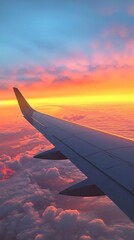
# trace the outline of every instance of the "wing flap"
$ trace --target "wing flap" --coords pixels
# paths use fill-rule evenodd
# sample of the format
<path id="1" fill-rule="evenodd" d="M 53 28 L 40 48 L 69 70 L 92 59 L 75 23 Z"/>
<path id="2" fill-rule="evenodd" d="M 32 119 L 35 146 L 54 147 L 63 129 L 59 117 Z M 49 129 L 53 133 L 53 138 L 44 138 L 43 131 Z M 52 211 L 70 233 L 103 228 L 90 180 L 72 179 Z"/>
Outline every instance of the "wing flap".
<path id="1" fill-rule="evenodd" d="M 55 136 L 54 143 L 56 145 L 63 150 L 63 152 L 67 158 L 71 159 L 71 160 L 86 176 L 90 177 L 92 172 L 94 172 L 95 177 L 97 172 L 100 174 L 100 179 L 105 179 L 104 181 L 108 179 L 112 180 L 123 187 L 132 192 L 134 189 L 134 168 L 131 167 L 127 165 L 127 163 L 118 158 L 109 155 L 107 152 L 101 151 L 97 153 L 89 155 L 88 157 L 84 157 L 79 151 L 74 150 L 73 146 L 65 143 L 56 137 Z M 81 145 L 79 145 L 79 149 L 81 149 Z M 90 149 L 90 144 L 89 147 Z"/>
<path id="2" fill-rule="evenodd" d="M 64 195 L 75 196 L 80 196 L 84 197 L 91 196 L 102 196 L 106 195 L 94 184 L 92 182 L 91 184 L 89 179 L 85 179 L 85 180 L 70 187 L 60 192 L 60 194 Z"/>
<path id="3" fill-rule="evenodd" d="M 55 148 L 49 150 L 48 151 L 42 152 L 34 156 L 34 158 L 44 159 L 49 160 L 62 160 L 67 159 L 60 151 Z"/>

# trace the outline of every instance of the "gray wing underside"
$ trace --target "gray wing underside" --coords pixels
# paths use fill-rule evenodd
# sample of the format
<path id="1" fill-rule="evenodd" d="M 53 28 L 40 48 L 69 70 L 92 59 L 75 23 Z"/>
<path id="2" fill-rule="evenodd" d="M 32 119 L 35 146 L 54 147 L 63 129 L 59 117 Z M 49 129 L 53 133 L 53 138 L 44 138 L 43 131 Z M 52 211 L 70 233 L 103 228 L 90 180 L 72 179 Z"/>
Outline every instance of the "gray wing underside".
<path id="1" fill-rule="evenodd" d="M 17 88 L 14 88 L 15 93 L 21 110 L 25 118 L 54 145 L 56 150 L 52 150 L 51 156 L 57 156 L 70 159 L 72 163 L 84 173 L 87 177 L 87 179 L 80 183 L 65 190 L 61 193 L 69 195 L 80 196 L 98 196 L 106 194 L 133 222 L 134 220 L 134 142 L 130 140 L 103 132 L 95 129 L 82 126 L 52 117 L 50 116 L 36 111 L 31 108 Z M 46 154 L 44 156 L 45 159 Z"/>

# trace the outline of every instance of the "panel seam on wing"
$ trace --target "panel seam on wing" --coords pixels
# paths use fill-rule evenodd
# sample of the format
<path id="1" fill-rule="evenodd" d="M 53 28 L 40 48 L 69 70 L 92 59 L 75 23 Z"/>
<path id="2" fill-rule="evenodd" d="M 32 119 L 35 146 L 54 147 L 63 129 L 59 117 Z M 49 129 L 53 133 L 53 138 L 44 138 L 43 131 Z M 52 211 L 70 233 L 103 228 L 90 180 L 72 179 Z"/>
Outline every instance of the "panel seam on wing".
<path id="1" fill-rule="evenodd" d="M 99 168 L 92 163 L 90 162 L 84 157 L 76 151 L 66 144 L 59 139 L 58 137 L 54 136 L 53 137 L 59 141 L 71 150 L 76 154 L 82 158 L 91 165 L 103 174 L 107 177 L 115 182 L 123 188 L 127 190 L 127 191 L 133 195 L 133 194 L 132 190 L 129 189 L 125 186 L 120 183 L 109 175 L 107 174 Z"/>

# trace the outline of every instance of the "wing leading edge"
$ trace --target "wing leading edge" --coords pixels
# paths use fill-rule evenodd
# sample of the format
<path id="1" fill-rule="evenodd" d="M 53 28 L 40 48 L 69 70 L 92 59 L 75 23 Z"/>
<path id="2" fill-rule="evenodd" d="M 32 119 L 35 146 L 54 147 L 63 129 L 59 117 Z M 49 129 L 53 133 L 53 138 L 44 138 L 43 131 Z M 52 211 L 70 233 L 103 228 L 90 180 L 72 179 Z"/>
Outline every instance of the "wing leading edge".
<path id="1" fill-rule="evenodd" d="M 20 107 L 21 111 L 26 119 L 52 143 L 56 147 L 52 151 L 39 154 L 35 157 L 44 159 L 45 157 L 50 159 L 52 155 L 52 159 L 70 159 L 87 177 L 87 179 L 61 192 L 61 194 L 77 196 L 96 196 L 107 195 L 133 222 L 134 220 L 134 142 L 131 140 L 116 136 L 91 128 L 84 127 L 77 124 L 71 123 L 36 111 L 30 106 L 17 88 L 13 88 Z"/>

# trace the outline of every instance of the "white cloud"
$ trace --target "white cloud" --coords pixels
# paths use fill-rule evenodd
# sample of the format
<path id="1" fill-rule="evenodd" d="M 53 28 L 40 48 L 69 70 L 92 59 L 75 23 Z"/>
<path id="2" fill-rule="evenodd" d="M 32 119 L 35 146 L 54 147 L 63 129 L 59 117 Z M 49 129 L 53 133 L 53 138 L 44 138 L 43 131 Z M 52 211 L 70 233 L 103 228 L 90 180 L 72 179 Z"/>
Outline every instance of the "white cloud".
<path id="1" fill-rule="evenodd" d="M 5 240 L 48 240 L 52 239 L 57 240 L 89 240 L 93 239 L 100 240 L 133 240 L 134 232 L 133 224 L 125 216 L 108 198 L 78 198 L 59 195 L 58 192 L 83 178 L 83 174 L 69 161 L 50 161 L 38 159 L 33 159 L 32 156 L 43 148 L 44 149 L 49 147 L 40 143 L 37 147 L 37 139 L 33 141 L 32 138 L 37 137 L 34 133 L 29 139 L 25 139 L 28 145 L 33 146 L 29 150 L 27 145 L 26 150 L 21 153 L 16 149 L 14 149 L 14 158 L 7 154 L 1 155 L 0 170 L 0 178 L 3 179 L 4 175 L 2 170 L 8 168 L 14 171 L 14 175 L 5 181 L 0 181 L 0 239 Z M 22 141 L 22 147 L 25 147 L 24 141 Z M 35 142 L 35 145 L 30 145 Z"/>

